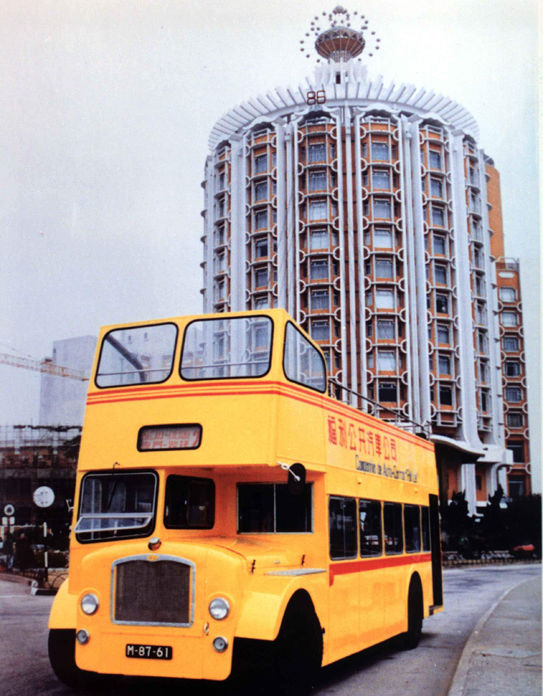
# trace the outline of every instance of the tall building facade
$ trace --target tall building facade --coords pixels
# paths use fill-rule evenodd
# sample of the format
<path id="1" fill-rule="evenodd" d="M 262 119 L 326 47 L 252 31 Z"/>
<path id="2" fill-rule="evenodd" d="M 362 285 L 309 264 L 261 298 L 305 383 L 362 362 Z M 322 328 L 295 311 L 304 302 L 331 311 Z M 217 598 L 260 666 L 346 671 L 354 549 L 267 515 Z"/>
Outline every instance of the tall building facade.
<path id="1" fill-rule="evenodd" d="M 205 170 L 204 251 L 204 312 L 284 307 L 322 347 L 332 379 L 350 389 L 342 391 L 342 398 L 378 416 L 409 426 L 413 421 L 422 425 L 436 443 L 443 495 L 464 489 L 472 512 L 501 484 L 507 493 L 519 493 L 519 487 L 508 490 L 507 474 L 517 454 L 506 450 L 514 439 L 504 427 L 504 418 L 515 412 L 503 398 L 510 377 L 502 369 L 504 299 L 498 303 L 496 248 L 503 249 L 499 176 L 491 160 L 478 145 L 478 125 L 464 108 L 445 97 L 406 84 L 386 84 L 381 77 L 371 80 L 359 57 L 364 49 L 366 22 L 357 30 L 349 13 L 339 6 L 327 17 L 328 29 L 312 26 L 320 62 L 312 79 L 296 88 L 280 88 L 235 107 L 217 122 L 211 133 Z"/>

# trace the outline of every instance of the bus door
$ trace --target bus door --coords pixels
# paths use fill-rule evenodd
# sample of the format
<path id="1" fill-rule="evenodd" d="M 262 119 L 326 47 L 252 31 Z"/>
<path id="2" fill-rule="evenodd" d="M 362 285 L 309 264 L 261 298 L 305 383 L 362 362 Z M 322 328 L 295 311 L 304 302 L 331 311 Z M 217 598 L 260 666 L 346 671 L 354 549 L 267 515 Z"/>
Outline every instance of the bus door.
<path id="1" fill-rule="evenodd" d="M 357 542 L 357 502 L 355 498 L 332 496 L 329 499 L 329 517 L 330 587 L 329 618 L 327 632 L 327 642 L 331 661 L 356 651 L 359 641 L 359 568 Z"/>

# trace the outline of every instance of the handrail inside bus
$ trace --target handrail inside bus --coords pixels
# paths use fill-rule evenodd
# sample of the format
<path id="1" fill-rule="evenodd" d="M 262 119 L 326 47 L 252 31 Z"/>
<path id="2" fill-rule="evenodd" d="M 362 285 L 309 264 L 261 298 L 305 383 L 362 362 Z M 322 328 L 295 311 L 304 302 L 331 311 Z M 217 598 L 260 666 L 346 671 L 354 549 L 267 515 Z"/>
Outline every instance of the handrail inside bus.
<path id="1" fill-rule="evenodd" d="M 332 392 L 334 387 L 341 389 L 371 404 L 379 409 L 394 415 L 396 420 L 396 424 L 398 427 L 402 427 L 402 422 L 406 422 L 415 427 L 414 433 L 419 436 L 429 440 L 430 432 L 430 428 L 428 424 L 421 424 L 407 417 L 396 410 L 383 405 L 376 401 L 344 385 L 330 377 L 328 380 L 330 389 L 329 392 L 332 397 L 338 398 L 336 394 Z"/>

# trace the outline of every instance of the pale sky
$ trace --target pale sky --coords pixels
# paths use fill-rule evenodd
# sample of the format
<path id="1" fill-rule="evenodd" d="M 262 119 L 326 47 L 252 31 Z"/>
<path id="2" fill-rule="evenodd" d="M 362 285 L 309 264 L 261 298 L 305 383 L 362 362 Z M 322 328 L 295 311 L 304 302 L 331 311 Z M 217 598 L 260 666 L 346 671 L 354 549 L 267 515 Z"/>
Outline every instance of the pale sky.
<path id="1" fill-rule="evenodd" d="M 50 354 L 53 340 L 97 333 L 99 325 L 200 312 L 202 201 L 201 183 L 209 133 L 216 120 L 235 105 L 277 86 L 296 85 L 313 72 L 314 62 L 298 50 L 313 16 L 336 6 L 337 1 L 173 0 L 0 0 L 0 191 L 1 285 L 0 352 L 9 349 L 38 358 Z M 479 143 L 500 170 L 507 255 L 521 260 L 533 461 L 540 469 L 540 282 L 537 134 L 537 2 L 530 0 L 366 0 L 345 5 L 364 14 L 381 40 L 381 51 L 367 60 L 370 76 L 384 75 L 385 81 L 412 83 L 452 98 L 472 113 L 480 127 Z M 39 376 L 33 372 L 0 366 L 0 424 L 38 422 Z"/>

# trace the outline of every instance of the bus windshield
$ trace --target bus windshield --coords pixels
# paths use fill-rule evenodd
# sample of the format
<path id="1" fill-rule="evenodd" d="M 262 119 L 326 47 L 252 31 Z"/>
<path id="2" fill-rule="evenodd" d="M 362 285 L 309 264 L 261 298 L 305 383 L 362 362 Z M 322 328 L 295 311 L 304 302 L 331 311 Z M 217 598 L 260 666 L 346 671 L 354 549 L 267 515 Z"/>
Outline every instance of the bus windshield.
<path id="1" fill-rule="evenodd" d="M 173 323 L 126 328 L 113 330 L 105 336 L 102 344 L 96 377 L 96 383 L 98 387 L 111 387 L 143 383 L 158 383 L 166 380 L 171 373 L 177 334 L 177 328 Z"/>
<path id="2" fill-rule="evenodd" d="M 113 472 L 87 474 L 82 480 L 81 499 L 77 524 L 75 530 L 78 541 L 95 541 L 107 539 L 140 536 L 150 533 L 154 521 L 157 475 L 150 472 Z"/>
<path id="3" fill-rule="evenodd" d="M 213 319 L 195 320 L 186 327 L 181 360 L 181 377 L 186 380 L 197 380 L 254 377 L 261 377 L 269 371 L 271 358 L 273 323 L 268 316 L 254 316 L 223 319 Z"/>

